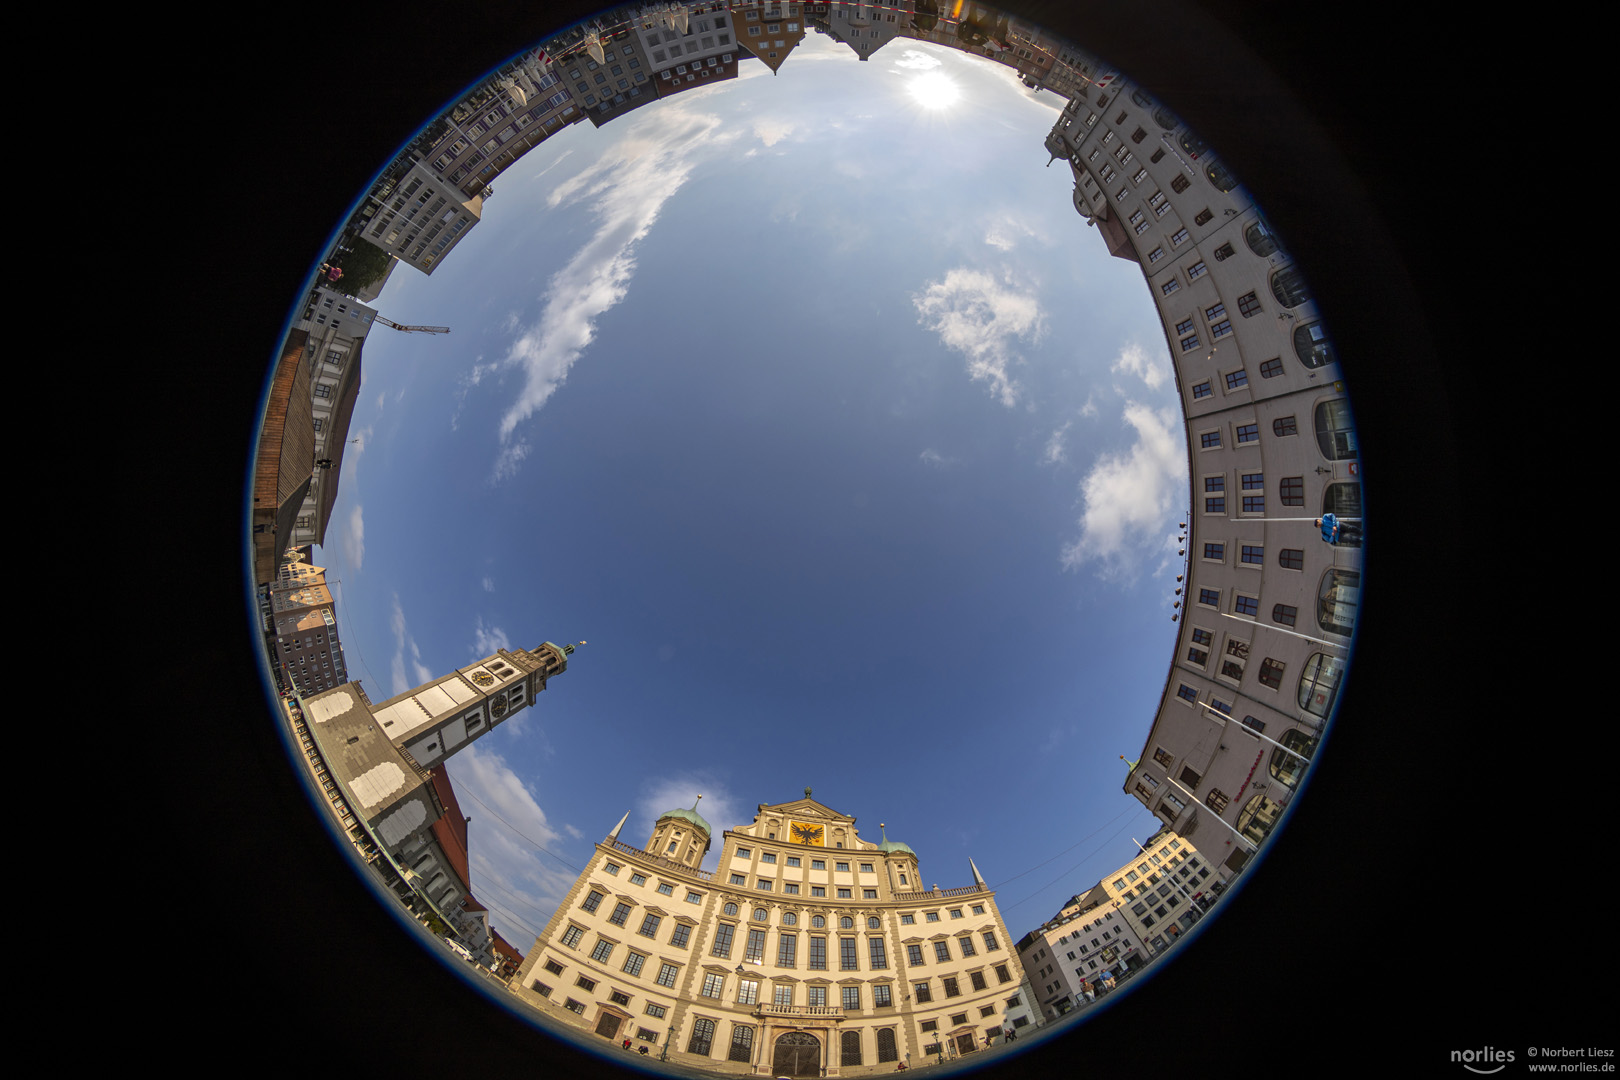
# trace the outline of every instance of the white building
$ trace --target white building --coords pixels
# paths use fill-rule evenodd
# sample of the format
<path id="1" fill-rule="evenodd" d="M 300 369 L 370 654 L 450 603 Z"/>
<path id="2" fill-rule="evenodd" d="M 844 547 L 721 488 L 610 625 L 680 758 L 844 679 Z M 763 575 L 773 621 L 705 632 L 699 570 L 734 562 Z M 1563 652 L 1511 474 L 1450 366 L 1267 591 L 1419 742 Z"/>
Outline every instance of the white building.
<path id="1" fill-rule="evenodd" d="M 1159 309 L 1185 416 L 1191 486 L 1176 654 L 1141 757 L 1124 786 L 1181 836 L 1193 836 L 1211 860 L 1239 870 L 1286 806 L 1334 704 L 1354 628 L 1361 567 L 1359 534 L 1334 546 L 1324 542 L 1312 520 L 1326 511 L 1361 522 L 1361 497 L 1357 446 L 1338 356 L 1304 279 L 1245 188 L 1195 132 L 1132 83 L 1105 69 L 1092 85 L 1073 96 L 1046 141 L 1053 158 L 1067 160 L 1075 176 L 1074 206 L 1117 256 L 1138 262 Z"/>

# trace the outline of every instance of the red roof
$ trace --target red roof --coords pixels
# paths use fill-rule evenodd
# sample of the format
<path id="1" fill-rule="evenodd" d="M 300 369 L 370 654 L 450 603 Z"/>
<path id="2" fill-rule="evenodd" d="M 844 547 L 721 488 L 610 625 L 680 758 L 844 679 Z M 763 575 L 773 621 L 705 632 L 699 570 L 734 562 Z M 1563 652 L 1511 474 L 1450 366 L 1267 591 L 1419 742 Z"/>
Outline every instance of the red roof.
<path id="1" fill-rule="evenodd" d="M 432 785 L 447 813 L 431 826 L 435 838 L 451 863 L 452 868 L 462 883 L 464 893 L 470 892 L 467 840 L 467 820 L 457 801 L 446 770 L 440 768 L 431 774 Z"/>

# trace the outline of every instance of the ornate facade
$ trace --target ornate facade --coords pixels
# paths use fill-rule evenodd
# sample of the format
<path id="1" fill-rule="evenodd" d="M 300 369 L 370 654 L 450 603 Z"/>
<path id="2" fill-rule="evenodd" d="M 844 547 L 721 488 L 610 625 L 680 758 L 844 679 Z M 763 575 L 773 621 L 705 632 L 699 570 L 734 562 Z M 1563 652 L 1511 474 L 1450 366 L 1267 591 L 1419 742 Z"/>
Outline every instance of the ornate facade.
<path id="1" fill-rule="evenodd" d="M 972 886 L 923 889 L 917 854 L 902 842 L 862 840 L 851 817 L 815 801 L 807 788 L 802 800 L 759 806 L 752 824 L 724 832 L 717 870 L 700 869 L 714 832 L 694 807 L 661 814 L 644 849 L 619 840 L 624 820 L 599 844 L 589 864 L 532 948 L 512 985 L 514 992 L 558 1020 L 621 1044 L 626 1039 L 667 1060 L 738 1074 L 781 1076 L 858 1075 L 975 1052 L 1040 1019 L 1018 957 L 989 888 L 970 859 Z"/>

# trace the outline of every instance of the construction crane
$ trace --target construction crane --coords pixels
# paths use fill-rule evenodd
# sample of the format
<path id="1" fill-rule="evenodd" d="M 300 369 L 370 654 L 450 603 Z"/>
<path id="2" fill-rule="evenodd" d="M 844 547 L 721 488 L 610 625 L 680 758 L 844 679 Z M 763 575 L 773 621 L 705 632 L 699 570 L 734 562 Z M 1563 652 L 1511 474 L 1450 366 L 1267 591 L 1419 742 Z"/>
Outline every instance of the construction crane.
<path id="1" fill-rule="evenodd" d="M 445 326 L 400 325 L 380 315 L 376 315 L 375 321 L 401 332 L 422 332 L 432 334 L 446 334 L 450 332 L 450 328 Z"/>

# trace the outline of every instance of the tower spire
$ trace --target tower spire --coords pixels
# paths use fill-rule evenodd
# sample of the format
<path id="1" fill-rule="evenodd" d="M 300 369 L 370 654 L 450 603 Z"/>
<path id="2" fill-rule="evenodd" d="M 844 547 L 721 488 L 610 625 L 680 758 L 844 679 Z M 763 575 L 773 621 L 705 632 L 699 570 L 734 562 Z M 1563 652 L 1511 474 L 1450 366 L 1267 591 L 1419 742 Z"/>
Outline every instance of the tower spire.
<path id="1" fill-rule="evenodd" d="M 627 821 L 628 817 L 628 811 L 608 835 L 608 840 L 614 840 L 618 839 L 620 832 Z"/>
<path id="2" fill-rule="evenodd" d="M 970 856 L 970 863 L 975 883 L 982 889 L 987 889 L 988 887 L 976 865 Z"/>

